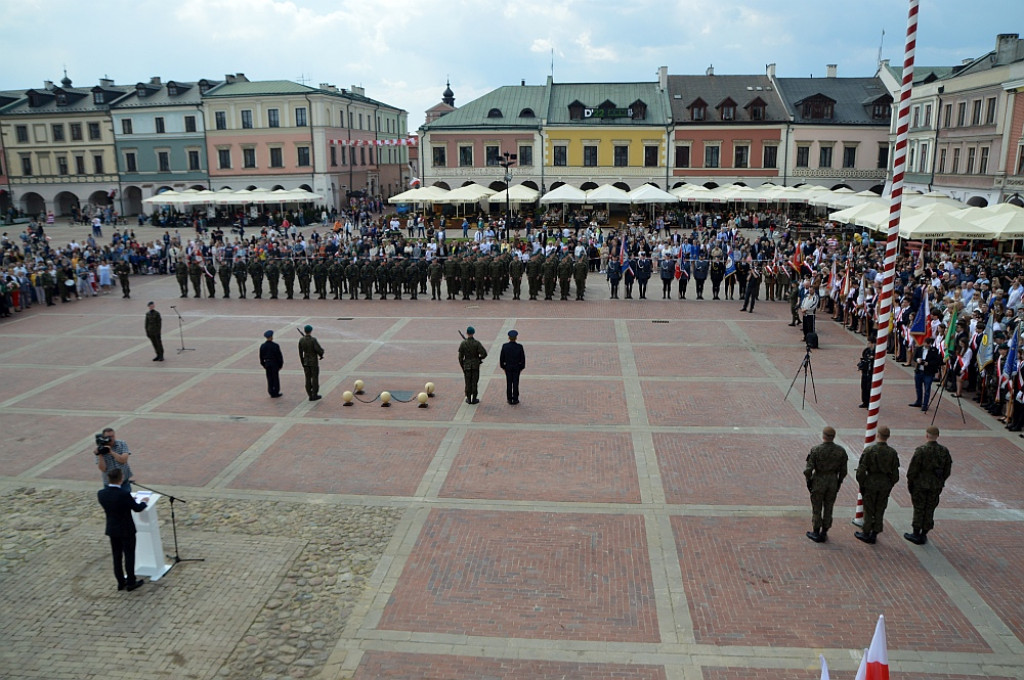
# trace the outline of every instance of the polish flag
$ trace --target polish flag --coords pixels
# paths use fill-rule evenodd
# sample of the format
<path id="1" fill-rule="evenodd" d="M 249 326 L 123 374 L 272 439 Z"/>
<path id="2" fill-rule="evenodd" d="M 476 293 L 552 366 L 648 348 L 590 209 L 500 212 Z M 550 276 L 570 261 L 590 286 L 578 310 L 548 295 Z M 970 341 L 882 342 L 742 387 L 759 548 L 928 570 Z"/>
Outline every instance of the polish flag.
<path id="1" fill-rule="evenodd" d="M 829 670 L 824 656 L 819 654 L 821 662 L 821 673 L 820 680 L 830 680 Z"/>
<path id="2" fill-rule="evenodd" d="M 875 631 L 869 648 L 866 650 L 855 680 L 889 680 L 889 667 L 886 641 L 884 616 L 879 616 Z"/>

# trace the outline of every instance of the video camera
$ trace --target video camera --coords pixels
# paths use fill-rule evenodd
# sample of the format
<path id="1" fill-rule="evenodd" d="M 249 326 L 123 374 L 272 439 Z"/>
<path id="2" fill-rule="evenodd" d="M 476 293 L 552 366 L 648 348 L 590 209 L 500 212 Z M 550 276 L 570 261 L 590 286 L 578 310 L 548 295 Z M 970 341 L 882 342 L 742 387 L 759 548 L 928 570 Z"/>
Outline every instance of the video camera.
<path id="1" fill-rule="evenodd" d="M 102 433 L 100 433 L 95 435 L 95 440 L 97 448 L 94 455 L 105 455 L 111 453 L 110 445 L 112 442 L 112 438 Z"/>

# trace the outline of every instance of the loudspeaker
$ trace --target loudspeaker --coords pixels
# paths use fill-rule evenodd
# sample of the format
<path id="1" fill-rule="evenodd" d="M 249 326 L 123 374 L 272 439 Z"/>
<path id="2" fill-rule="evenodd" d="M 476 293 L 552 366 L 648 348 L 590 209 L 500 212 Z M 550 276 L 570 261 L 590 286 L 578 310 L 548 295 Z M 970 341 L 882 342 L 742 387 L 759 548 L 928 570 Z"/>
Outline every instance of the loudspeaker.
<path id="1" fill-rule="evenodd" d="M 805 335 L 805 341 L 808 347 L 812 349 L 817 349 L 819 345 L 818 337 L 817 333 L 813 331 Z"/>

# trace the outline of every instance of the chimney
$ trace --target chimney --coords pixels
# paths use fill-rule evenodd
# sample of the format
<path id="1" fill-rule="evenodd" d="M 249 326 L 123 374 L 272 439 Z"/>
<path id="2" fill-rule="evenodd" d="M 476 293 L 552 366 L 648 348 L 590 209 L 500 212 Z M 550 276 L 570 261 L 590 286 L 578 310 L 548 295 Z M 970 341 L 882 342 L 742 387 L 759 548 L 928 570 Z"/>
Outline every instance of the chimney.
<path id="1" fill-rule="evenodd" d="M 150 78 L 150 84 L 153 85 L 157 86 L 161 85 L 161 78 L 158 76 L 154 76 Z"/>
<path id="2" fill-rule="evenodd" d="M 49 80 L 44 80 L 44 88 L 47 90 L 52 90 L 54 89 L 54 85 L 53 81 Z"/>
<path id="3" fill-rule="evenodd" d="M 104 88 L 114 87 L 114 81 L 110 79 L 106 78 L 101 78 L 99 81 L 99 85 Z"/>
<path id="4" fill-rule="evenodd" d="M 1019 34 L 1012 33 L 997 35 L 995 62 L 997 64 L 1007 64 L 1015 61 Z"/>
<path id="5" fill-rule="evenodd" d="M 667 91 L 667 85 L 668 73 L 667 66 L 660 66 L 658 70 L 658 81 L 659 89 L 663 91 Z"/>
<path id="6" fill-rule="evenodd" d="M 712 63 L 706 70 L 706 76 L 714 76 L 714 68 Z"/>
<path id="7" fill-rule="evenodd" d="M 237 82 L 249 82 L 248 78 L 246 77 L 244 73 L 236 73 L 235 76 Z"/>
<path id="8" fill-rule="evenodd" d="M 361 86 L 352 85 L 349 90 L 354 94 L 361 96 L 365 96 L 365 89 Z"/>
<path id="9" fill-rule="evenodd" d="M 837 64 L 826 64 L 826 78 L 837 78 Z"/>
<path id="10" fill-rule="evenodd" d="M 525 79 L 522 79 L 521 82 L 521 86 L 525 86 Z"/>
<path id="11" fill-rule="evenodd" d="M 766 74 L 769 79 L 776 78 L 776 63 L 770 63 L 766 65 Z"/>
<path id="12" fill-rule="evenodd" d="M 965 58 L 961 60 L 961 65 L 964 66 L 971 64 L 974 60 L 973 58 Z"/>

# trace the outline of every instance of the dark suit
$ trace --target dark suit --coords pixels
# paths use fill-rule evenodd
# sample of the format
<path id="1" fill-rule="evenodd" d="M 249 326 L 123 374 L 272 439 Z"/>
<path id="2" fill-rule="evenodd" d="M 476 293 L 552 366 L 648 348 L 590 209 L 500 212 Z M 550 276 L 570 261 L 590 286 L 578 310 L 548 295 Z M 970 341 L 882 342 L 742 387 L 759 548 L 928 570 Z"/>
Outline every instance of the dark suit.
<path id="1" fill-rule="evenodd" d="M 499 367 L 505 371 L 507 387 L 507 399 L 509 403 L 516 404 L 519 400 L 519 379 L 521 371 L 525 369 L 526 364 L 525 351 L 521 345 L 513 341 L 503 344 L 499 358 Z"/>
<path id="2" fill-rule="evenodd" d="M 132 584 L 136 581 L 134 569 L 135 565 L 136 530 L 131 511 L 140 512 L 146 509 L 146 504 L 136 502 L 130 493 L 118 486 L 108 486 L 98 492 L 98 500 L 106 514 L 106 534 L 110 539 L 115 577 L 121 587 Z"/>
<path id="3" fill-rule="evenodd" d="M 920 406 L 924 411 L 928 408 L 932 383 L 942 363 L 940 352 L 933 347 L 923 345 L 914 349 L 912 363 L 915 368 L 915 380 L 916 400 L 913 406 Z"/>
<path id="4" fill-rule="evenodd" d="M 282 352 L 278 344 L 271 339 L 269 339 L 260 346 L 259 355 L 260 363 L 265 368 L 268 390 L 270 397 L 276 397 L 280 395 L 280 390 L 279 371 L 282 369 L 284 361 Z"/>

